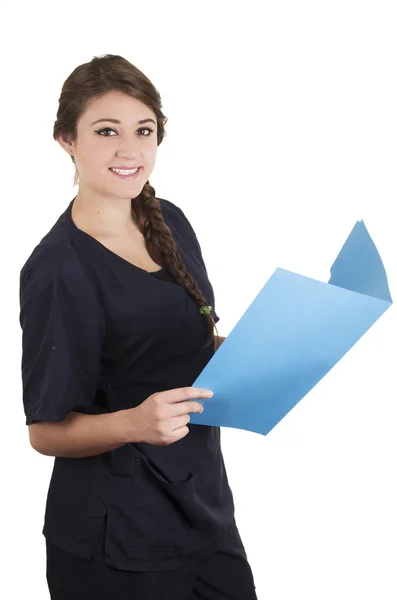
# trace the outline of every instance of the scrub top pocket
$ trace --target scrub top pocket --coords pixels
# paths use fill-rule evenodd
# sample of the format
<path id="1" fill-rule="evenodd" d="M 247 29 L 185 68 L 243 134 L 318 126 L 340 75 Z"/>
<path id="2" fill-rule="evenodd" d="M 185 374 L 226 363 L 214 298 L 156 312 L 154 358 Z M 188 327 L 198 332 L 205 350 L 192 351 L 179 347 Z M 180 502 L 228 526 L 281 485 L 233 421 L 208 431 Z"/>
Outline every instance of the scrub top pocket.
<path id="1" fill-rule="evenodd" d="M 206 514 L 205 509 L 201 506 L 195 490 L 195 479 L 194 474 L 190 472 L 186 481 L 177 483 L 167 483 L 142 459 L 137 456 L 134 460 L 133 474 L 129 488 L 129 507 L 125 522 L 124 544 L 127 551 L 136 557 L 149 558 L 154 551 L 157 558 L 170 558 L 188 555 L 191 551 L 192 538 L 205 538 L 208 533 L 216 534 L 209 515 Z"/>

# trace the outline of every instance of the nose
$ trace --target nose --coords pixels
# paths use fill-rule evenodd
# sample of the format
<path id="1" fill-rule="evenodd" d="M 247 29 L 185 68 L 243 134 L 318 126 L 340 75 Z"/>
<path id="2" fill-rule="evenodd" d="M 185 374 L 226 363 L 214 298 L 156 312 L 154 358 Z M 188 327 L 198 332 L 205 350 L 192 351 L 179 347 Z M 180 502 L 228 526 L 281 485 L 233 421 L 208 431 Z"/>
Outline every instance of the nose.
<path id="1" fill-rule="evenodd" d="M 139 153 L 130 149 L 122 148 L 123 149 L 118 149 L 116 153 L 117 157 L 125 159 L 127 162 L 131 163 L 135 163 L 139 158 Z"/>
<path id="2" fill-rule="evenodd" d="M 126 159 L 132 162 L 139 158 L 139 146 L 138 148 L 139 140 L 138 142 L 134 133 L 133 136 L 127 135 L 120 136 L 119 141 L 117 152 L 117 155 Z"/>

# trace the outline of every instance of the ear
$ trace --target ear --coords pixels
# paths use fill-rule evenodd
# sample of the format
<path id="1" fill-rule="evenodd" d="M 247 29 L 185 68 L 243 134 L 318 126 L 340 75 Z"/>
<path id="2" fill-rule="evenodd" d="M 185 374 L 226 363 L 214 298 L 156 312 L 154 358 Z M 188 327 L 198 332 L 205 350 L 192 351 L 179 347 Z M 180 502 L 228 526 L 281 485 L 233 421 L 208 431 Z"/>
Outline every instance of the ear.
<path id="1" fill-rule="evenodd" d="M 56 137 L 56 140 L 61 146 L 69 155 L 72 154 L 73 156 L 74 152 L 74 147 L 73 143 L 71 143 L 63 138 L 62 134 L 61 136 Z"/>

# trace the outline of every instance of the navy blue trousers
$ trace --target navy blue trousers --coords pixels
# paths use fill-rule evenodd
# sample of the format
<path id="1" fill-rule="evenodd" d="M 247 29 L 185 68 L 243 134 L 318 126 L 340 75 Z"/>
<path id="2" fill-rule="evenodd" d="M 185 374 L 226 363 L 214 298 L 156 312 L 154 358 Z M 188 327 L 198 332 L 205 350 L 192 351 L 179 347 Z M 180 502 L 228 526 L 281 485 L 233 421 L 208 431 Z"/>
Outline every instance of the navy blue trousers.
<path id="1" fill-rule="evenodd" d="M 83 559 L 65 551 L 46 539 L 47 561 L 46 574 L 51 600 L 205 600 L 257 600 L 253 576 L 249 563 L 244 557 L 221 546 L 215 553 L 200 558 L 186 566 L 171 571 L 137 572 L 119 570 L 104 563 L 105 528 L 102 528 L 95 546 L 92 560 Z"/>

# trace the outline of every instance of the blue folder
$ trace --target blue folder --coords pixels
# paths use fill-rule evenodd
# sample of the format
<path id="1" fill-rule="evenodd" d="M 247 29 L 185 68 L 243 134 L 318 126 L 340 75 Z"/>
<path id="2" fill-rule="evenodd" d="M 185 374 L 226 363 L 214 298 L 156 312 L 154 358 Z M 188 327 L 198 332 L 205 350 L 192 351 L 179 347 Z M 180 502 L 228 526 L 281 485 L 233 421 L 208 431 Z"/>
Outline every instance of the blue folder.
<path id="1" fill-rule="evenodd" d="M 210 400 L 200 399 L 206 409 L 201 415 L 192 412 L 190 423 L 195 424 L 233 427 L 266 435 L 335 365 L 392 304 L 386 273 L 380 256 L 363 222 L 358 220 L 331 268 L 331 278 L 325 283 L 283 269 L 277 268 L 220 347 L 192 385 L 211 389 L 215 394 Z"/>

